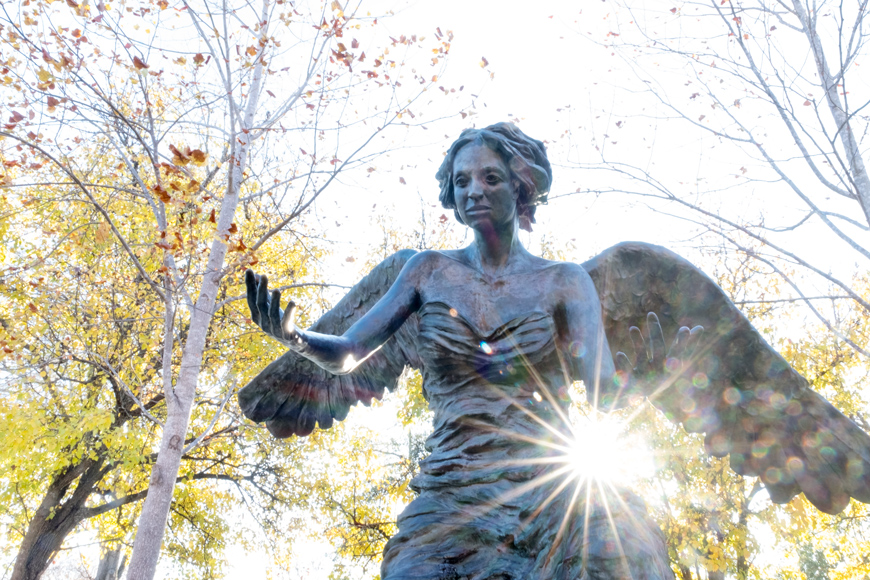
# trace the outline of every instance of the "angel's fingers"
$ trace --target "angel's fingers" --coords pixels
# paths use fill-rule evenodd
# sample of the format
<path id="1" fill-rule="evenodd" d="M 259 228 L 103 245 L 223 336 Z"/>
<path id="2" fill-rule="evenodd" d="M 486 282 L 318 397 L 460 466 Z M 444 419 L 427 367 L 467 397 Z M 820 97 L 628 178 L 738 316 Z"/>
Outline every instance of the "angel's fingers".
<path id="1" fill-rule="evenodd" d="M 633 366 L 630 360 L 626 354 L 620 351 L 616 353 L 614 362 L 617 370 L 617 379 L 620 383 L 616 386 L 625 387 L 631 375 Z"/>
<path id="2" fill-rule="evenodd" d="M 688 353 L 686 352 L 690 336 L 690 328 L 683 326 L 678 331 L 673 344 L 668 353 L 668 359 L 675 359 L 682 360 Z"/>
<path id="3" fill-rule="evenodd" d="M 647 345 L 647 352 L 648 360 L 652 362 L 664 363 L 663 357 L 665 356 L 665 344 L 663 331 L 657 315 L 650 311 L 647 316 L 647 330 L 649 338 Z"/>
<path id="4" fill-rule="evenodd" d="M 258 277 L 257 294 L 256 301 L 259 318 L 259 324 L 266 332 L 270 332 L 268 314 L 269 303 L 268 286 L 268 277 L 264 274 Z"/>
<path id="5" fill-rule="evenodd" d="M 694 355 L 703 336 L 704 330 L 703 326 L 698 325 L 691 329 L 690 334 L 688 341 L 687 348 L 687 355 Z"/>
<path id="6" fill-rule="evenodd" d="M 280 307 L 281 294 L 279 290 L 274 290 L 272 293 L 269 310 L 269 322 L 271 326 L 272 333 L 279 338 L 283 339 L 283 335 L 281 333 L 282 326 L 281 322 L 282 314 Z"/>
<path id="7" fill-rule="evenodd" d="M 288 304 L 284 312 L 283 319 L 281 323 L 282 332 L 284 337 L 293 338 L 296 333 L 295 319 L 296 311 L 296 305 L 291 299 Z"/>
<path id="8" fill-rule="evenodd" d="M 638 327 L 634 326 L 629 328 L 629 334 L 634 350 L 635 357 L 633 366 L 638 367 L 641 362 L 641 355 L 645 356 L 646 349 L 642 333 Z"/>
<path id="9" fill-rule="evenodd" d="M 245 273 L 246 295 L 252 321 L 256 324 L 259 324 L 259 312 L 257 306 L 257 276 L 251 269 L 247 269 Z"/>

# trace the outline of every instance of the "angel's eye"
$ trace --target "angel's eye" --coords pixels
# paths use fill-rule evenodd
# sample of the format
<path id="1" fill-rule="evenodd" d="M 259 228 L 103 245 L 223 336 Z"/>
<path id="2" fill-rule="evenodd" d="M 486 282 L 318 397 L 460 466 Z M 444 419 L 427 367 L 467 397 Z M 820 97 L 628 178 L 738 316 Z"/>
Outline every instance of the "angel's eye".
<path id="1" fill-rule="evenodd" d="M 457 187 L 465 187 L 467 184 L 467 180 L 464 178 L 458 178 L 454 180 L 454 185 Z"/>

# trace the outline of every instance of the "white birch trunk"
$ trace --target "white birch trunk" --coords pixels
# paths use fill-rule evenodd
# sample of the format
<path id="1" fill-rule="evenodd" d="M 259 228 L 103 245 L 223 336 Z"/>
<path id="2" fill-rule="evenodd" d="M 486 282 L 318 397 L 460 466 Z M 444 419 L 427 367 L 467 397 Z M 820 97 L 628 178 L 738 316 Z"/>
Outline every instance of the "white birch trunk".
<path id="1" fill-rule="evenodd" d="M 240 188 L 250 149 L 250 131 L 262 88 L 263 62 L 261 57 L 255 66 L 245 114 L 231 138 L 235 151 L 230 161 L 233 165 L 229 172 L 227 191 L 221 205 L 217 228 L 217 236 L 211 248 L 199 296 L 192 311 L 188 337 L 183 349 L 179 373 L 174 390 L 167 394 L 167 415 L 158 456 L 151 473 L 148 494 L 143 505 L 128 571 L 128 580 L 152 580 L 155 574 L 175 484 L 178 473 L 202 362 L 208 329 L 210 325 L 222 275 L 222 271 L 228 247 L 221 238 L 227 235 L 232 224 L 238 204 Z M 263 1 L 263 22 L 267 14 L 268 0 Z M 164 372 L 171 372 L 171 368 L 165 365 Z M 172 341 L 171 335 L 163 340 Z"/>

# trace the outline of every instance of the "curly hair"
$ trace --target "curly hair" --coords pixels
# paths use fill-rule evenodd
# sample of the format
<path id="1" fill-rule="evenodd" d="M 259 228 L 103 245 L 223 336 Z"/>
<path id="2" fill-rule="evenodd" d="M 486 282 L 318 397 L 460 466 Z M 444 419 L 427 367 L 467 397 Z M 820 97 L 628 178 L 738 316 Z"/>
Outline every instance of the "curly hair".
<path id="1" fill-rule="evenodd" d="M 519 185 L 519 195 L 517 205 L 520 228 L 531 232 L 531 224 L 535 223 L 534 214 L 537 205 L 545 204 L 552 181 L 552 172 L 543 143 L 529 137 L 513 124 L 501 122 L 482 129 L 466 129 L 450 147 L 436 175 L 440 185 L 439 199 L 443 207 L 454 210 L 455 217 L 460 223 L 464 223 L 457 210 L 455 201 L 453 181 L 453 165 L 455 157 L 461 148 L 470 144 L 486 146 L 499 155 L 509 169 L 511 181 L 515 180 Z"/>

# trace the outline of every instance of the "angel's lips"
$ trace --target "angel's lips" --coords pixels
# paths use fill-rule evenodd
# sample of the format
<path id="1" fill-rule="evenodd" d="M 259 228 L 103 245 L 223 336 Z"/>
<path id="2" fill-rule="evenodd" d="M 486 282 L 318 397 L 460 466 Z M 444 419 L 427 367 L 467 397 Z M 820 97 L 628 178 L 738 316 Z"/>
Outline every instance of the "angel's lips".
<path id="1" fill-rule="evenodd" d="M 465 210 L 465 214 L 487 213 L 491 211 L 490 206 L 476 205 Z"/>

